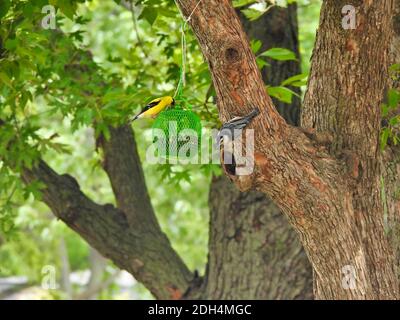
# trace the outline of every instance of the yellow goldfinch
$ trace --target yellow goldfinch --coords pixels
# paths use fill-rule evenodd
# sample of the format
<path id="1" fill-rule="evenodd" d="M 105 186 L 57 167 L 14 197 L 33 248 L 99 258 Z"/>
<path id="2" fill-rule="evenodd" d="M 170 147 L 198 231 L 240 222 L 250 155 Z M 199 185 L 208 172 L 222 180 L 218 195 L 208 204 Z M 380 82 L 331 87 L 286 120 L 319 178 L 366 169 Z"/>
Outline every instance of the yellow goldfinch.
<path id="1" fill-rule="evenodd" d="M 132 119 L 131 121 L 142 118 L 154 118 L 162 111 L 166 108 L 170 106 L 175 104 L 175 100 L 170 96 L 163 96 L 165 97 L 158 98 L 153 100 L 143 108 L 141 112 L 133 118 Z"/>

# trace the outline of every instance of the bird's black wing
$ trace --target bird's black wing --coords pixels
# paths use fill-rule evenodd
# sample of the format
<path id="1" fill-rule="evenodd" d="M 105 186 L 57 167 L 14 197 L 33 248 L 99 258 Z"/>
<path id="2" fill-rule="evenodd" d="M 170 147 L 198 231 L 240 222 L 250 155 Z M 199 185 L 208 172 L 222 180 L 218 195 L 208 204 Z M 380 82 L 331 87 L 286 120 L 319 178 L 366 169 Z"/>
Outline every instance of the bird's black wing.
<path id="1" fill-rule="evenodd" d="M 158 99 L 154 101 L 153 101 L 145 106 L 141 111 L 140 113 L 142 113 L 150 109 L 158 104 L 161 100 L 162 99 Z"/>
<path id="2" fill-rule="evenodd" d="M 260 113 L 259 109 L 256 107 L 253 111 L 246 116 L 240 117 L 236 117 L 225 123 L 224 123 L 219 132 L 217 136 L 217 142 L 220 142 L 222 137 L 225 135 L 231 140 L 232 140 L 237 137 L 237 135 L 241 133 L 240 129 L 241 130 L 244 129 L 251 121 L 254 118 Z"/>

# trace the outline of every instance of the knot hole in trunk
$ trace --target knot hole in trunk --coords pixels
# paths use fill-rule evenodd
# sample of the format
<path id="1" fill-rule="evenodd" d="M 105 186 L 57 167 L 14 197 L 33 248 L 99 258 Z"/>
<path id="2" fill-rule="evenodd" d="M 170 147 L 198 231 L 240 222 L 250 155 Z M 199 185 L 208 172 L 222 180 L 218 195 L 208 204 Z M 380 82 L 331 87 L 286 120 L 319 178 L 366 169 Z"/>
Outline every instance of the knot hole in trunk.
<path id="1" fill-rule="evenodd" d="M 232 47 L 229 47 L 225 52 L 225 57 L 228 63 L 234 63 L 240 60 L 240 54 L 238 50 Z"/>

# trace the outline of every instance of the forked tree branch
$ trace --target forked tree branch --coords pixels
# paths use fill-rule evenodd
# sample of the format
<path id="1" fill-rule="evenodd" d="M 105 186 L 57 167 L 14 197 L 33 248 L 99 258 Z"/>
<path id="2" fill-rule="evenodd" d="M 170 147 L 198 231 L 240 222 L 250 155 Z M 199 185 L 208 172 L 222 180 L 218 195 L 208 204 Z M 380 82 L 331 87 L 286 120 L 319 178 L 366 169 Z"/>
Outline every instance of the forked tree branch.
<path id="1" fill-rule="evenodd" d="M 68 175 L 59 175 L 42 160 L 31 170 L 25 169 L 22 175 L 25 182 L 41 181 L 45 185 L 43 201 L 48 205 L 55 215 L 79 234 L 90 244 L 106 257 L 111 259 L 117 266 L 128 271 L 149 290 L 157 299 L 176 299 L 182 297 L 190 286 L 193 275 L 172 247 L 168 239 L 161 229 L 155 216 L 148 194 L 132 130 L 128 126 L 116 129 L 111 129 L 111 139 L 109 143 L 102 139 L 101 144 L 105 152 L 105 158 L 104 167 L 110 179 L 116 199 L 118 208 L 111 205 L 100 205 L 94 202 L 81 192 L 79 185 L 74 178 Z M 71 73 L 71 77 L 80 77 L 80 72 Z M 58 36 L 64 36 L 60 30 Z M 4 124 L 0 119 L 0 126 Z M 90 57 L 90 53 L 85 53 Z"/>
<path id="2" fill-rule="evenodd" d="M 55 215 L 80 235 L 92 246 L 103 255 L 113 261 L 119 268 L 127 270 L 139 281 L 145 285 L 158 299 L 168 299 L 179 298 L 187 289 L 192 276 L 187 268 L 172 248 L 167 238 L 158 229 L 142 228 L 136 225 L 130 226 L 124 212 L 110 204 L 100 205 L 95 203 L 82 193 L 76 180 L 68 175 L 59 175 L 48 166 L 44 161 L 40 161 L 38 165 L 30 170 L 26 169 L 23 173 L 24 182 L 29 183 L 40 180 L 45 186 L 43 193 L 43 200 L 50 208 Z"/>
<path id="3" fill-rule="evenodd" d="M 220 117 L 224 122 L 236 115 L 248 114 L 256 106 L 260 107 L 261 114 L 255 118 L 249 128 L 255 129 L 255 170 L 252 175 L 236 182 L 243 189 L 254 187 L 268 193 L 289 215 L 295 224 L 299 226 L 308 224 L 313 216 L 320 217 L 320 211 L 304 207 L 305 198 L 300 199 L 298 194 L 303 192 L 315 202 L 321 208 L 333 207 L 335 202 L 342 203 L 335 194 L 335 189 L 343 183 L 340 163 L 330 156 L 303 134 L 301 130 L 287 125 L 275 109 L 266 91 L 247 38 L 229 0 L 211 0 L 206 2 L 202 2 L 193 13 L 190 23 L 199 42 L 204 55 L 211 71 L 218 98 L 218 105 Z M 193 11 L 197 1 L 193 0 L 185 1 L 177 1 L 186 17 Z M 333 176 L 337 182 L 336 186 L 329 183 Z"/>

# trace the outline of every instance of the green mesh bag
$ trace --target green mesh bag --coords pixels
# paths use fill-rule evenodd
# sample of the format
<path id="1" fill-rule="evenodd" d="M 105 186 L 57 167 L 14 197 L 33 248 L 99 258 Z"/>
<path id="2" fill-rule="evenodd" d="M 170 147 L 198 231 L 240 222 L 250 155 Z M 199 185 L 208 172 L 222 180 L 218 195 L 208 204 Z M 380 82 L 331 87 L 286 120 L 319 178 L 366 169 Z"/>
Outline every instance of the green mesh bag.
<path id="1" fill-rule="evenodd" d="M 200 119 L 195 113 L 189 110 L 185 110 L 178 106 L 174 108 L 166 110 L 160 113 L 155 120 L 152 126 L 153 143 L 157 143 L 158 147 L 158 156 L 170 159 L 182 154 L 186 157 L 196 155 L 200 148 L 202 127 Z"/>

